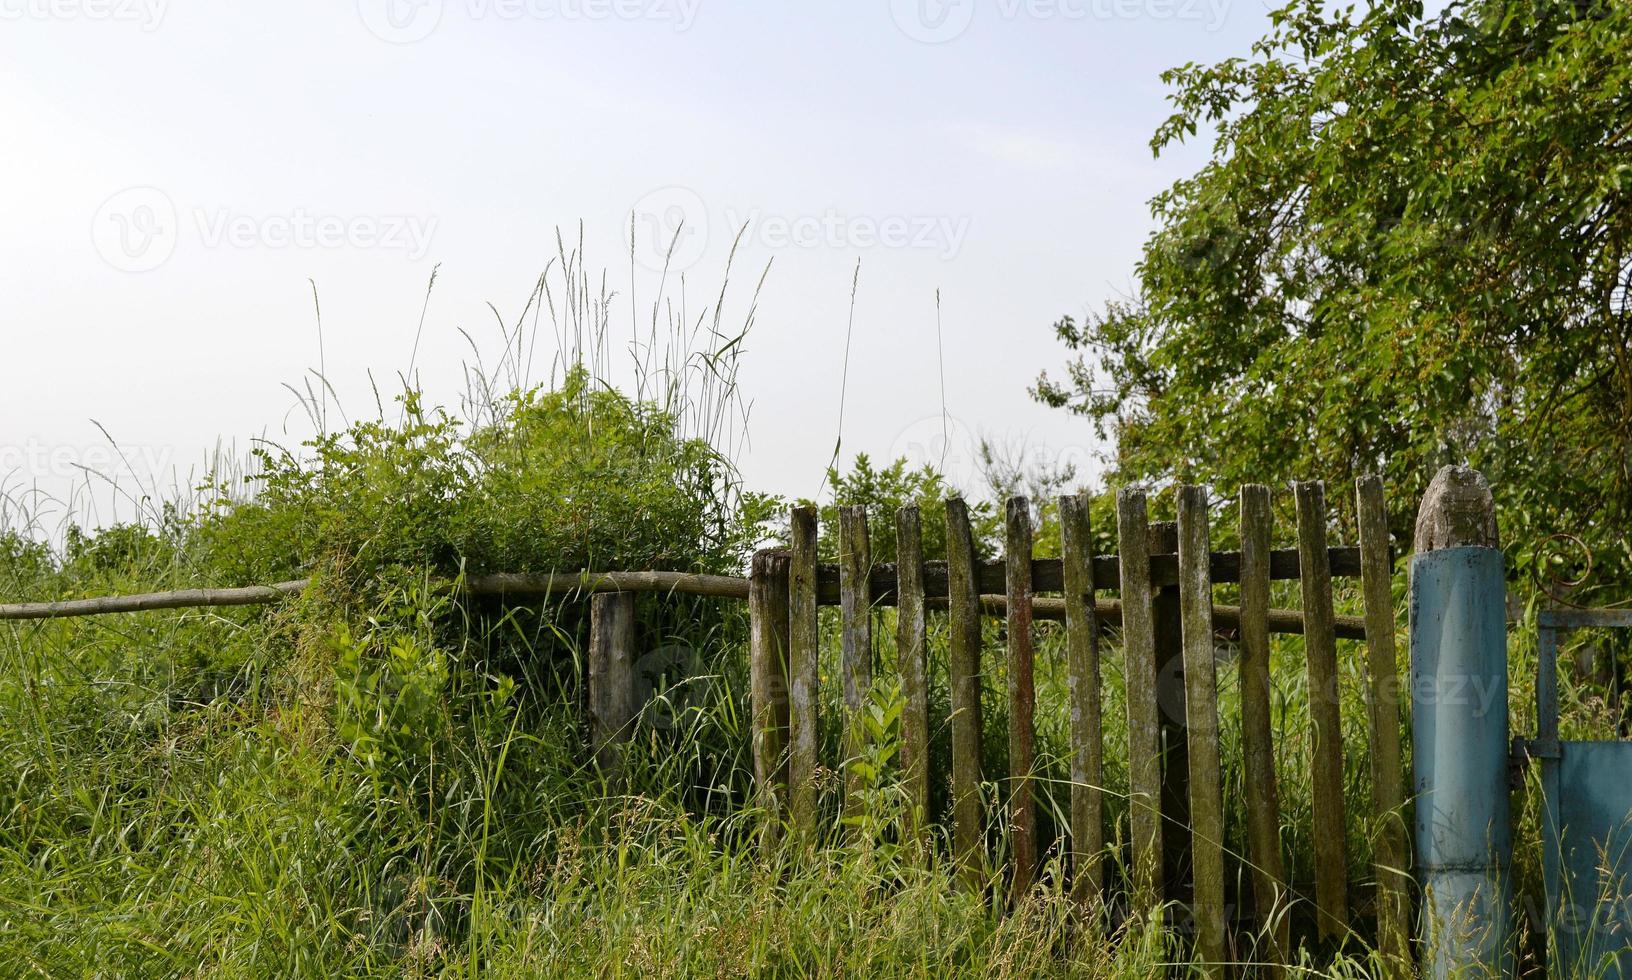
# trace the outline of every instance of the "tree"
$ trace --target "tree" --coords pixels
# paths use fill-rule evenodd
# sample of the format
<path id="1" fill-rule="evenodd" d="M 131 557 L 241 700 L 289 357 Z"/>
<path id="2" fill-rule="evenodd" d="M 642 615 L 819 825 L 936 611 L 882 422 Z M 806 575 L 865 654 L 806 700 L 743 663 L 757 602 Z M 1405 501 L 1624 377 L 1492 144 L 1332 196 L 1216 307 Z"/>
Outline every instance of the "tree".
<path id="1" fill-rule="evenodd" d="M 1159 226 L 1144 246 L 1135 297 L 1054 327 L 1073 356 L 1062 381 L 1041 375 L 1033 397 L 1084 415 L 1116 438 L 1113 478 L 1208 480 L 1221 486 L 1319 476 L 1335 483 L 1369 471 L 1381 472 L 1392 487 L 1395 531 L 1406 532 L 1417 498 L 1438 464 L 1463 461 L 1482 469 L 1494 484 L 1506 542 L 1523 568 L 1555 531 L 1576 533 L 1623 584 L 1632 565 L 1632 207 L 1632 4 L 1594 0 L 1496 0 L 1456 4 L 1428 19 L 1417 2 L 1381 0 L 1367 10 L 1327 10 L 1321 0 L 1297 0 L 1272 15 L 1272 28 L 1248 57 L 1170 70 L 1174 111 L 1151 141 L 1156 154 L 1207 127 L 1217 127 L 1212 161 L 1152 201 Z"/>

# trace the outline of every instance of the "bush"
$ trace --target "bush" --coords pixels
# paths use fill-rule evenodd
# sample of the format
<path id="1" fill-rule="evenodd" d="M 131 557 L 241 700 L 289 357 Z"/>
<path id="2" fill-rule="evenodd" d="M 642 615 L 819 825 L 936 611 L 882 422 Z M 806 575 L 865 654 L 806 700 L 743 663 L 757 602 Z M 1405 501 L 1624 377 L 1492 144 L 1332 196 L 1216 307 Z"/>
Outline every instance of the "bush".
<path id="1" fill-rule="evenodd" d="M 258 448 L 261 490 L 255 502 L 235 505 L 221 500 L 199 528 L 215 568 L 234 582 L 269 581 L 337 567 L 358 584 L 392 568 L 428 570 L 442 574 L 610 569 L 732 570 L 742 567 L 770 502 L 742 491 L 729 461 L 700 439 L 681 437 L 671 414 L 599 385 L 579 367 L 557 388 L 504 395 L 494 422 L 469 428 L 440 409 L 428 409 L 415 391 L 403 396 L 400 424 L 378 418 L 308 442 L 309 456 Z"/>

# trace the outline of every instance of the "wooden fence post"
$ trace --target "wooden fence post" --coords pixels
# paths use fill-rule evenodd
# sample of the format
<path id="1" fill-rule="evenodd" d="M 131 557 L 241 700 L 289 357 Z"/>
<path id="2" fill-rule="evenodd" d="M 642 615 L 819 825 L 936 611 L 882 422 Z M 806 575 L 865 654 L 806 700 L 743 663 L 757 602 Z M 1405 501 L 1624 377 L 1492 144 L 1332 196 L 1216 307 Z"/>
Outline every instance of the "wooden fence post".
<path id="1" fill-rule="evenodd" d="M 1148 513 L 1144 490 L 1132 487 L 1118 491 L 1119 574 L 1123 616 L 1124 660 L 1127 693 L 1130 832 L 1133 854 L 1132 884 L 1136 915 L 1150 911 L 1161 901 L 1162 859 L 1161 798 L 1162 794 L 1160 714 L 1157 698 L 1156 657 L 1150 577 Z"/>
<path id="2" fill-rule="evenodd" d="M 897 663 L 902 679 L 905 704 L 901 719 L 903 780 L 907 795 L 909 811 L 909 834 L 920 848 L 928 844 L 927 823 L 929 815 L 929 737 L 927 655 L 920 512 L 916 504 L 899 508 L 896 515 L 897 565 Z"/>
<path id="3" fill-rule="evenodd" d="M 1225 927 L 1222 790 L 1210 568 L 1210 545 L 1207 496 L 1203 487 L 1182 486 L 1178 495 L 1178 548 L 1187 727 L 1191 739 L 1188 755 L 1193 886 L 1192 913 L 1196 926 L 1196 951 L 1209 975 L 1218 978 L 1226 977 L 1228 956 Z"/>
<path id="4" fill-rule="evenodd" d="M 804 507 L 792 510 L 790 530 L 789 613 L 790 708 L 789 799 L 790 822 L 796 834 L 807 842 L 813 840 L 816 831 L 818 741 L 819 631 L 817 597 L 817 516 L 814 508 Z"/>
<path id="5" fill-rule="evenodd" d="M 1318 932 L 1323 939 L 1343 937 L 1349 929 L 1343 782 L 1343 758 L 1334 617 L 1323 484 L 1317 480 L 1295 484 L 1302 605 L 1304 614 L 1309 709 L 1314 740 L 1311 763 Z"/>
<path id="6" fill-rule="evenodd" d="M 1240 579 L 1240 650 L 1238 661 L 1241 695 L 1242 733 L 1248 840 L 1257 924 L 1261 939 L 1269 949 L 1255 958 L 1269 963 L 1269 980 L 1279 980 L 1290 951 L 1290 919 L 1287 906 L 1288 897 L 1280 835 L 1280 813 L 1275 766 L 1270 688 L 1270 649 L 1268 616 L 1270 605 L 1271 499 L 1267 485 L 1243 485 L 1240 490 L 1241 560 Z"/>
<path id="7" fill-rule="evenodd" d="M 749 597 L 751 645 L 750 681 L 753 725 L 752 740 L 755 785 L 760 806 L 767 810 L 763 842 L 767 852 L 775 848 L 782 822 L 781 809 L 786 796 L 789 712 L 788 695 L 789 609 L 789 554 L 781 551 L 759 551 L 752 558 Z"/>
<path id="8" fill-rule="evenodd" d="M 1067 642 L 1069 707 L 1071 740 L 1071 848 L 1072 896 L 1080 903 L 1103 899 L 1103 746 L 1099 630 L 1094 601 L 1094 577 L 1089 494 L 1081 494 L 1059 497 Z"/>
<path id="9" fill-rule="evenodd" d="M 1030 890 L 1036 875 L 1036 817 L 1032 781 L 1035 753 L 1034 711 L 1035 707 L 1033 634 L 1032 629 L 1032 532 L 1029 500 L 1018 496 L 1009 498 L 1006 505 L 1006 601 L 1008 660 L 1010 796 L 1010 829 L 1013 855 L 1012 904 L 1018 906 Z"/>
<path id="10" fill-rule="evenodd" d="M 1358 526 L 1367 631 L 1367 703 L 1375 825 L 1374 869 L 1377 881 L 1379 948 L 1385 956 L 1392 976 L 1408 976 L 1411 968 L 1410 936 L 1409 854 L 1403 808 L 1404 803 L 1397 656 L 1389 535 L 1382 480 L 1375 475 L 1356 480 Z"/>
<path id="11" fill-rule="evenodd" d="M 952 785 L 954 817 L 953 852 L 966 887 L 978 888 L 981 882 L 984 833 L 980 795 L 982 728 L 980 655 L 982 640 L 973 537 L 965 502 L 957 497 L 946 500 L 946 535 L 948 559 L 949 667 L 953 761 Z"/>
<path id="12" fill-rule="evenodd" d="M 635 596 L 631 593 L 600 593 L 592 596 L 590 606 L 590 636 L 588 664 L 591 743 L 595 761 L 610 783 L 621 784 L 624 775 L 622 745 L 628 740 L 634 717 L 633 666 Z"/>
<path id="13" fill-rule="evenodd" d="M 866 506 L 842 506 L 839 511 L 839 559 L 841 626 L 841 674 L 847 713 L 845 725 L 845 797 L 843 811 L 846 816 L 854 816 L 861 808 L 862 779 L 858 768 L 850 764 L 864 753 L 868 741 L 863 717 L 870 694 L 873 675 L 870 577 L 871 559 Z"/>

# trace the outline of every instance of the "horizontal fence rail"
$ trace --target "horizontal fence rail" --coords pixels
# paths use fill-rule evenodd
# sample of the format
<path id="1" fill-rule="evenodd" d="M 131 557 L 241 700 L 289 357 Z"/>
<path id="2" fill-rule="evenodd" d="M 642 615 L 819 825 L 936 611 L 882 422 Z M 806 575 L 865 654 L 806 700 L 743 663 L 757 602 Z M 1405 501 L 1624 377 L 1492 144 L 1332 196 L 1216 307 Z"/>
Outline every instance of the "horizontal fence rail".
<path id="1" fill-rule="evenodd" d="M 750 578 L 671 571 L 588 571 L 544 574 L 502 573 L 470 577 L 457 590 L 467 595 L 524 596 L 618 592 L 676 594 L 743 600 L 750 598 Z M 0 621 L 38 620 L 192 608 L 227 607 L 273 604 L 303 593 L 312 580 L 299 579 L 269 585 L 234 588 L 200 588 L 106 597 L 0 604 Z M 982 612 L 999 617 L 1006 616 L 1005 571 L 1001 562 L 979 562 L 976 599 Z M 920 597 L 931 611 L 948 609 L 947 573 L 945 561 L 923 562 L 924 586 Z M 872 607 L 897 605 L 897 569 L 890 563 L 874 566 L 868 580 Z M 840 606 L 839 565 L 824 563 L 816 566 L 818 605 Z M 1037 559 L 1032 564 L 1035 591 L 1063 591 L 1062 559 Z M 1267 613 L 1271 633 L 1300 634 L 1305 631 L 1302 611 L 1270 608 Z M 1064 622 L 1067 617 L 1067 599 L 1033 595 L 1031 602 L 1034 619 Z M 1358 616 L 1336 616 L 1333 625 L 1339 638 L 1365 639 L 1366 620 Z M 1120 626 L 1123 614 L 1120 600 L 1098 599 L 1094 605 L 1101 626 Z M 1241 611 L 1239 606 L 1214 605 L 1214 625 L 1229 629 L 1239 628 Z M 1297 579 L 1296 552 L 1276 552 L 1283 557 L 1277 579 Z M 1164 584 L 1157 571 L 1170 564 L 1176 571 L 1176 555 L 1153 555 L 1151 583 Z M 1239 555 L 1227 552 L 1214 555 L 1215 565 L 1228 569 L 1238 567 Z M 1347 568 L 1346 553 L 1356 549 L 1332 548 L 1333 569 Z"/>
<path id="2" fill-rule="evenodd" d="M 174 609 L 243 606 L 271 604 L 303 592 L 309 580 L 296 580 L 268 586 L 254 586 L 239 588 L 204 588 L 119 596 L 53 601 L 17 603 L 0 605 L 0 620 L 38 620 Z"/>
<path id="3" fill-rule="evenodd" d="M 576 593 L 670 593 L 745 600 L 749 597 L 749 579 L 739 577 L 667 571 L 582 572 L 543 574 L 501 573 L 470 577 L 461 583 L 448 583 L 448 588 L 469 595 L 528 596 Z M 312 582 L 309 578 L 263 586 L 217 589 L 198 589 L 85 599 L 0 604 L 0 621 L 63 618 L 172 609 L 242 606 L 272 604 L 303 593 Z"/>

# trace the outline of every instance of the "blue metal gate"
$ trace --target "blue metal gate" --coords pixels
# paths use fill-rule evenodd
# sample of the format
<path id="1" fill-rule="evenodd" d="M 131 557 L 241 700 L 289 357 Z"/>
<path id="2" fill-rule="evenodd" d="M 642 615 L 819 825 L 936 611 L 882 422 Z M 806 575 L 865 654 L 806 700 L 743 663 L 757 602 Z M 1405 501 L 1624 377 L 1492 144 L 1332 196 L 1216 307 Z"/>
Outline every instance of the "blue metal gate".
<path id="1" fill-rule="evenodd" d="M 1538 613 L 1537 737 L 1522 745 L 1526 755 L 1540 760 L 1544 797 L 1543 822 L 1545 879 L 1550 977 L 1632 978 L 1632 742 L 1569 741 L 1558 738 L 1558 639 L 1560 632 L 1579 628 L 1632 627 L 1632 610 L 1549 610 Z"/>

